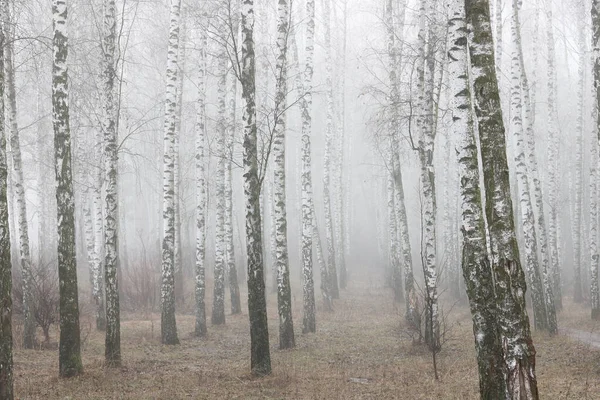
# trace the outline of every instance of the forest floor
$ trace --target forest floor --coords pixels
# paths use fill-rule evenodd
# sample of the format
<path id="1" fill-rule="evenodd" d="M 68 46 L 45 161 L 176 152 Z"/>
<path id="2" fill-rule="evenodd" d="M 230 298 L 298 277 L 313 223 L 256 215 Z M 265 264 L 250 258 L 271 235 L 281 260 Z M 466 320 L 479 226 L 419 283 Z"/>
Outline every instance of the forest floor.
<path id="1" fill-rule="evenodd" d="M 85 373 L 80 377 L 64 380 L 58 378 L 57 350 L 15 350 L 16 396 L 25 399 L 372 399 L 478 399 L 477 375 L 471 322 L 467 306 L 444 304 L 447 331 L 446 340 L 438 357 L 439 382 L 434 379 L 430 352 L 422 345 L 414 344 L 403 319 L 404 305 L 394 305 L 390 289 L 385 288 L 380 277 L 353 276 L 348 288 L 335 303 L 335 313 L 325 313 L 319 308 L 316 334 L 301 335 L 301 293 L 295 295 L 296 350 L 278 351 L 278 320 L 274 294 L 269 295 L 269 326 L 271 339 L 273 374 L 259 379 L 249 375 L 249 331 L 247 315 L 227 315 L 227 325 L 210 327 L 206 338 L 193 338 L 194 316 L 180 314 L 177 319 L 181 343 L 178 347 L 160 345 L 160 314 L 124 315 L 121 329 L 123 368 L 104 369 L 104 335 L 93 330 L 90 316 L 82 319 L 83 358 Z M 585 333 L 600 332 L 600 326 L 589 320 L 589 310 L 568 302 L 560 317 L 562 335 L 550 337 L 543 333 L 535 333 L 534 340 L 537 352 L 537 376 L 542 399 L 600 399 L 600 350 L 595 344 L 572 335 L 574 330 Z"/>

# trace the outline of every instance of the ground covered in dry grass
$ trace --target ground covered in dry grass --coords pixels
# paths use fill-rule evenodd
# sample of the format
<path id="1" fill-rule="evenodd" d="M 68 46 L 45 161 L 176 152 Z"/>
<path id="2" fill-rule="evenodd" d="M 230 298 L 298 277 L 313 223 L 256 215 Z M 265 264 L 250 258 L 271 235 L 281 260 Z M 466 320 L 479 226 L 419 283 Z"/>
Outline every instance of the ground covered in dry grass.
<path id="1" fill-rule="evenodd" d="M 269 296 L 269 319 L 272 349 L 273 375 L 259 379 L 249 376 L 249 332 L 247 314 L 227 317 L 226 326 L 209 327 L 208 337 L 200 339 L 192 337 L 194 318 L 189 315 L 177 316 L 181 345 L 168 347 L 160 344 L 160 315 L 125 316 L 122 325 L 122 348 L 124 364 L 120 369 L 105 369 L 103 365 L 104 339 L 102 334 L 94 331 L 86 318 L 82 323 L 84 376 L 67 380 L 58 379 L 57 350 L 15 350 L 16 390 L 19 398 L 40 399 L 387 399 L 477 399 L 477 377 L 470 317 L 466 306 L 445 306 L 449 330 L 438 364 L 440 381 L 434 379 L 430 353 L 422 346 L 413 344 L 402 319 L 403 305 L 394 306 L 391 294 L 379 278 L 353 277 L 349 287 L 335 304 L 335 313 L 326 314 L 319 310 L 317 334 L 301 335 L 301 293 L 295 295 L 295 326 L 297 334 L 297 349 L 289 351 L 277 350 L 278 321 L 274 295 Z M 566 335 L 552 338 L 536 333 L 534 340 L 537 350 L 537 374 L 542 397 L 549 399 L 600 399 L 600 350 L 592 344 Z M 564 328 L 593 332 L 597 326 L 589 321 L 588 311 L 568 304 L 560 320 Z"/>

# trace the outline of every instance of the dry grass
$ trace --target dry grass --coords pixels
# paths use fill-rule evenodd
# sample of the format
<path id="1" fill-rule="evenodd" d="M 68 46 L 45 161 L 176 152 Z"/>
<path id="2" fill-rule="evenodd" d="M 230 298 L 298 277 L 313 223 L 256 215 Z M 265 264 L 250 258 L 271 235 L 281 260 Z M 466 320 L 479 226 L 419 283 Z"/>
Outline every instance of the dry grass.
<path id="1" fill-rule="evenodd" d="M 57 378 L 57 350 L 15 351 L 16 388 L 19 398 L 41 399 L 316 399 L 477 399 L 477 377 L 470 317 L 465 307 L 454 307 L 448 319 L 452 325 L 450 336 L 439 357 L 440 382 L 433 380 L 430 355 L 423 347 L 412 343 L 403 326 L 403 305 L 395 306 L 392 302 L 392 294 L 375 279 L 355 277 L 349 288 L 336 303 L 334 314 L 325 314 L 319 309 L 317 334 L 297 335 L 297 349 L 290 351 L 277 351 L 278 320 L 273 295 L 269 296 L 269 318 L 272 348 L 273 375 L 259 379 L 249 376 L 249 344 L 247 315 L 227 316 L 227 325 L 210 328 L 207 338 L 198 339 L 191 336 L 194 320 L 190 315 L 177 316 L 181 345 L 173 347 L 163 346 L 159 343 L 160 331 L 160 315 L 125 316 L 122 327 L 123 368 L 112 370 L 103 368 L 103 334 L 93 331 L 87 319 L 82 322 L 82 334 L 85 338 L 83 357 L 85 375 L 65 381 Z M 600 351 L 563 336 L 550 338 L 542 334 L 536 334 L 538 380 L 543 397 L 550 399 L 600 399 L 599 372 Z M 590 317 L 568 305 L 569 317 L 562 320 L 569 326 L 576 327 Z M 296 294 L 295 325 L 297 333 L 301 328 L 301 295 Z"/>

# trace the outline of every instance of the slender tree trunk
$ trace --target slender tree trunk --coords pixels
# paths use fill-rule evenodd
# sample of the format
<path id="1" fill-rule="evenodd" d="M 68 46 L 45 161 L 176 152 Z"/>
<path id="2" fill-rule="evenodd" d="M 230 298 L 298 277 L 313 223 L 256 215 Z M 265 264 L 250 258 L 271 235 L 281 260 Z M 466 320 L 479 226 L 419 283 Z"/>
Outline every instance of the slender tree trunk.
<path id="1" fill-rule="evenodd" d="M 227 154 L 225 150 L 226 120 L 226 95 L 227 57 L 224 48 L 219 56 L 219 68 L 220 74 L 218 86 L 218 111 L 219 113 L 217 131 L 217 168 L 215 180 L 216 213 L 215 254 L 213 304 L 211 321 L 213 325 L 225 324 L 225 274 L 226 260 L 225 237 L 225 215 L 226 203 L 224 188 L 225 190 L 225 167 Z"/>
<path id="2" fill-rule="evenodd" d="M 303 333 L 316 332 L 316 308 L 314 290 L 313 263 L 313 236 L 314 226 L 312 174 L 311 151 L 312 116 L 312 97 L 315 27 L 315 0 L 307 0 L 306 7 L 305 67 L 303 73 L 297 71 L 296 84 L 298 93 L 301 97 L 300 103 L 302 123 L 301 150 L 301 228 L 302 232 L 301 243 L 303 287 Z M 292 39 L 295 61 L 300 66 L 295 35 Z"/>
<path id="3" fill-rule="evenodd" d="M 507 385 L 509 398 L 534 400 L 539 398 L 535 373 L 535 353 L 525 306 L 525 295 L 526 287 L 523 271 L 520 264 L 514 226 L 514 219 L 508 174 L 505 139 L 498 86 L 495 73 L 494 54 L 488 0 L 465 0 L 466 20 L 470 31 L 469 38 L 469 52 L 473 86 L 475 113 L 477 117 L 486 201 L 486 213 L 489 229 L 492 267 L 494 272 L 498 311 L 497 317 L 503 338 L 504 353 L 507 370 Z"/>
<path id="4" fill-rule="evenodd" d="M 521 45 L 520 26 L 518 11 L 518 0 L 513 0 L 512 9 L 511 28 L 512 38 L 515 45 L 511 61 L 511 130 L 516 142 L 516 149 L 515 162 L 520 204 L 518 208 L 521 212 L 521 219 L 523 226 L 525 261 L 526 259 L 526 271 L 528 276 L 533 305 L 535 329 L 548 330 L 548 321 L 544 299 L 544 294 L 538 259 L 538 253 L 536 232 L 529 180 L 529 174 L 526 156 L 527 149 L 523 129 L 523 118 L 522 77 L 524 73 L 521 69 L 520 58 Z"/>
<path id="5" fill-rule="evenodd" d="M 61 377 L 70 377 L 78 375 L 83 372 L 80 349 L 80 337 L 75 240 L 74 202 L 71 161 L 71 142 L 69 120 L 68 80 L 67 63 L 68 52 L 67 31 L 67 6 L 65 0 L 53 0 L 52 6 L 53 20 L 53 64 L 52 87 L 53 121 L 54 136 L 57 210 L 58 228 L 58 267 L 60 299 L 60 332 L 59 355 L 59 373 Z"/>
<path id="6" fill-rule="evenodd" d="M 163 211 L 162 275 L 161 290 L 161 343 L 169 345 L 179 344 L 175 313 L 175 295 L 174 291 L 175 269 L 174 261 L 175 247 L 175 197 L 174 174 L 177 97 L 178 53 L 180 27 L 180 0 L 174 0 L 171 5 L 170 14 L 170 22 L 166 80 L 166 92 L 164 130 Z"/>
<path id="7" fill-rule="evenodd" d="M 474 133 L 470 86 L 467 63 L 467 30 L 463 0 L 454 0 L 451 4 L 449 30 L 448 72 L 451 84 L 451 106 L 453 123 L 450 127 L 449 135 L 458 139 L 458 150 L 462 219 L 463 249 L 462 268 L 471 310 L 479 375 L 480 394 L 482 399 L 490 400 L 506 398 L 505 366 L 500 331 L 497 323 L 498 307 L 494 293 L 494 280 L 487 251 L 480 183 L 477 146 Z"/>
<path id="8" fill-rule="evenodd" d="M 255 57 L 253 33 L 254 29 L 254 0 L 243 0 L 241 6 L 242 47 L 240 76 L 242 85 L 244 136 L 243 144 L 244 150 L 243 160 L 244 170 L 244 191 L 246 199 L 246 237 L 248 264 L 248 302 L 250 326 L 251 350 L 251 371 L 257 375 L 271 374 L 271 367 L 264 281 L 264 265 L 262 257 L 262 245 L 260 204 L 259 200 L 260 192 L 260 182 L 258 178 L 258 160 L 256 114 Z"/>
<path id="9" fill-rule="evenodd" d="M 225 139 L 226 151 L 225 184 L 224 188 L 225 202 L 225 245 L 231 302 L 231 310 L 232 314 L 237 314 L 241 313 L 241 306 L 235 255 L 234 246 L 233 223 L 233 201 L 232 178 L 232 167 L 233 161 L 237 119 L 236 114 L 237 84 L 237 80 L 233 74 L 229 74 L 231 79 L 229 79 L 231 85 L 227 92 L 229 96 L 229 122 Z M 234 32 L 238 32 L 238 24 L 236 20 L 233 30 Z"/>
<path id="10" fill-rule="evenodd" d="M 590 244 L 592 257 L 591 264 L 591 306 L 592 310 L 591 315 L 592 319 L 596 320 L 600 319 L 600 290 L 598 269 L 600 256 L 598 252 L 598 202 L 597 198 L 598 192 L 598 182 L 600 161 L 598 147 L 600 139 L 600 0 L 592 0 L 591 14 L 592 26 L 593 73 L 594 89 L 593 117 L 596 124 L 595 128 L 597 136 L 593 140 L 592 146 L 595 151 L 591 158 L 594 174 L 589 178 L 591 179 L 590 202 L 591 213 L 590 213 L 592 228 Z"/>
<path id="11" fill-rule="evenodd" d="M 549 255 L 551 265 L 550 269 L 551 271 L 555 304 L 557 309 L 562 309 L 562 296 L 560 270 L 558 230 L 559 230 L 557 214 L 558 203 L 557 198 L 559 189 L 557 175 L 558 169 L 557 165 L 559 156 L 559 145 L 557 128 L 556 69 L 555 62 L 556 60 L 552 11 L 552 3 L 548 3 L 545 8 L 547 32 L 546 36 L 547 44 L 547 119 L 548 141 L 547 154 L 548 152 L 548 201 L 549 205 L 548 234 Z"/>
<path id="12" fill-rule="evenodd" d="M 0 399 L 7 400 L 13 400 L 14 396 L 13 387 L 13 363 L 12 310 L 12 285 L 10 243 L 9 222 L 7 194 L 7 182 L 8 176 L 5 129 L 4 106 L 5 82 L 4 67 L 5 59 L 4 55 L 5 43 L 4 28 L 0 32 Z"/>
<path id="13" fill-rule="evenodd" d="M 205 303 L 205 293 L 206 283 L 205 279 L 206 233 L 206 221 L 207 199 L 205 175 L 206 114 L 206 90 L 207 68 L 207 52 L 208 44 L 206 30 L 203 24 L 198 25 L 200 56 L 198 74 L 198 96 L 196 130 L 196 230 L 195 285 L 196 314 L 195 331 L 195 336 L 202 336 L 206 335 L 207 329 Z M 202 15 L 203 21 L 206 22 L 208 16 Z"/>
<path id="14" fill-rule="evenodd" d="M 574 196 L 574 205 L 572 222 L 573 260 L 574 275 L 573 276 L 573 298 L 576 303 L 583 303 L 583 294 L 581 264 L 581 239 L 582 233 L 581 229 L 583 180 L 583 147 L 584 125 L 584 97 L 585 89 L 586 47 L 585 42 L 586 38 L 584 25 L 583 10 L 583 6 L 578 6 L 578 48 L 580 56 L 578 71 L 577 94 L 577 109 L 578 115 L 575 130 L 575 167 L 574 188 L 573 192 Z"/>
<path id="15" fill-rule="evenodd" d="M 115 6 L 114 0 L 106 0 L 104 8 L 103 59 L 103 83 L 104 117 L 102 126 L 104 134 L 104 169 L 106 178 L 105 193 L 105 218 L 104 235 L 105 261 L 104 265 L 106 288 L 106 317 L 107 321 L 105 346 L 105 357 L 108 366 L 120 366 L 121 362 L 120 337 L 120 317 L 118 279 L 117 271 L 119 266 L 118 257 L 119 252 L 118 239 L 118 163 L 116 116 L 114 95 L 115 65 L 115 41 L 116 29 Z"/>
<path id="16" fill-rule="evenodd" d="M 273 150 L 274 164 L 274 196 L 275 226 L 277 285 L 277 290 L 279 321 L 279 349 L 287 349 L 295 347 L 295 340 L 293 327 L 290 280 L 289 275 L 289 264 L 287 234 L 286 178 L 285 169 L 286 119 L 287 97 L 287 63 L 290 11 L 289 3 L 285 0 L 278 0 L 278 23 L 276 71 L 277 80 L 276 84 Z"/>
<path id="17" fill-rule="evenodd" d="M 324 256 L 317 222 L 315 217 L 313 229 L 313 243 L 315 244 L 315 248 L 317 257 L 317 262 L 320 268 L 321 285 L 320 286 L 323 299 L 324 309 L 329 312 L 333 311 L 333 300 L 331 294 L 329 274 L 328 271 Z M 313 206 L 313 215 L 315 215 Z"/>
<path id="18" fill-rule="evenodd" d="M 327 264 L 331 297 L 335 299 L 339 298 L 339 291 L 335 251 L 335 241 L 334 224 L 332 212 L 332 197 L 331 193 L 332 173 L 333 127 L 333 118 L 334 114 L 332 73 L 331 22 L 330 0 L 324 0 L 323 7 L 323 15 L 325 27 L 326 77 L 326 82 L 325 86 L 327 107 L 326 116 L 325 141 L 324 167 L 323 184 L 323 190 L 325 217 L 325 226 L 327 246 Z"/>
<path id="19" fill-rule="evenodd" d="M 19 263 L 21 267 L 22 279 L 23 307 L 24 322 L 23 333 L 23 348 L 30 349 L 35 347 L 36 324 L 33 314 L 33 281 L 29 239 L 23 169 L 17 116 L 16 89 L 15 84 L 13 26 L 14 22 L 10 16 L 8 1 L 4 1 L 2 7 L 4 27 L 4 34 L 7 40 L 5 48 L 5 89 L 7 101 L 6 120 L 12 168 L 13 186 L 17 216 L 17 232 L 19 251 Z"/>

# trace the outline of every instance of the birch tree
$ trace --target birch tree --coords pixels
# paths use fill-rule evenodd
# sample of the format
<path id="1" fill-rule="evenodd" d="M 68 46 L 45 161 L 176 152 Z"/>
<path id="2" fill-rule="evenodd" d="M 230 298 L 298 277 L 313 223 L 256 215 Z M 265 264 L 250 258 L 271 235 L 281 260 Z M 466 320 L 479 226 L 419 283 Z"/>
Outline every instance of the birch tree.
<path id="1" fill-rule="evenodd" d="M 316 332 L 316 310 L 314 290 L 313 263 L 314 208 L 312 178 L 311 140 L 312 132 L 312 107 L 314 60 L 315 21 L 315 0 L 306 0 L 306 7 L 305 65 L 303 73 L 298 72 L 296 80 L 298 92 L 301 96 L 300 102 L 302 123 L 301 134 L 301 190 L 302 236 L 301 240 L 303 287 L 303 333 Z M 297 45 L 294 40 L 294 50 L 296 61 L 299 65 Z"/>
<path id="2" fill-rule="evenodd" d="M 207 331 L 205 304 L 205 290 L 206 286 L 205 275 L 206 237 L 206 219 L 207 201 L 205 171 L 206 117 L 206 91 L 207 69 L 207 50 L 208 44 L 205 26 L 199 24 L 198 28 L 199 40 L 198 91 L 196 126 L 196 150 L 195 154 L 196 170 L 196 238 L 195 267 L 195 295 L 196 309 L 195 336 L 205 336 Z M 203 20 L 206 21 L 206 15 L 202 15 Z"/>
<path id="3" fill-rule="evenodd" d="M 561 275 L 559 255 L 559 242 L 558 233 L 559 227 L 557 215 L 558 211 L 558 202 L 557 198 L 559 190 L 558 179 L 559 139 L 558 137 L 557 124 L 558 119 L 557 108 L 557 85 L 556 60 L 553 21 L 552 3 L 548 3 L 545 8 L 546 21 L 547 67 L 547 119 L 548 141 L 547 151 L 549 163 L 548 172 L 548 201 L 549 205 L 548 234 L 549 255 L 551 266 L 551 271 L 553 286 L 553 291 L 556 309 L 562 309 L 562 304 Z"/>
<path id="4" fill-rule="evenodd" d="M 239 75 L 242 87 L 244 136 L 243 144 L 244 190 L 246 201 L 246 240 L 248 263 L 248 271 L 247 276 L 251 347 L 251 371 L 257 375 L 266 375 L 271 373 L 271 367 L 265 293 L 264 272 L 264 265 L 262 257 L 262 245 L 260 203 L 260 183 L 258 175 L 258 152 L 257 145 L 255 65 L 254 26 L 254 0 L 243 0 L 241 6 L 241 28 L 242 34 L 241 45 L 242 49 Z"/>
<path id="5" fill-rule="evenodd" d="M 287 105 L 287 62 L 290 10 L 288 0 L 278 0 L 277 52 L 276 69 L 277 80 L 276 84 L 274 130 L 273 146 L 274 166 L 274 196 L 276 256 L 278 310 L 279 316 L 279 339 L 280 349 L 286 349 L 295 347 L 295 341 L 293 327 L 290 280 L 289 275 L 289 260 L 288 255 L 287 232 L 286 187 L 285 158 L 286 118 L 285 112 Z"/>
<path id="6" fill-rule="evenodd" d="M 228 98 L 229 119 L 225 138 L 226 160 L 224 183 L 225 209 L 225 223 L 224 227 L 225 242 L 225 246 L 231 303 L 231 310 L 232 314 L 237 314 L 241 313 L 241 306 L 234 247 L 233 214 L 232 166 L 233 162 L 237 118 L 236 117 L 237 83 L 237 79 L 233 73 L 228 73 L 230 85 L 227 91 L 229 99 Z M 232 31 L 237 33 L 238 29 L 237 19 L 236 22 L 232 22 L 233 27 Z"/>
<path id="7" fill-rule="evenodd" d="M 575 173 L 573 185 L 573 190 L 574 200 L 572 220 L 573 262 L 573 298 L 576 303 L 583 303 L 583 294 L 581 264 L 581 238 L 582 234 L 581 229 L 582 207 L 583 177 L 583 148 L 584 126 L 584 117 L 585 69 L 587 64 L 585 60 L 586 47 L 585 43 L 586 39 L 583 12 L 583 3 L 577 7 L 578 39 L 577 44 L 580 56 L 578 69 L 577 92 L 577 119 L 575 129 Z"/>
<path id="8" fill-rule="evenodd" d="M 520 201 L 521 219 L 523 226 L 525 259 L 526 263 L 526 270 L 529 280 L 533 305 L 535 329 L 547 330 L 548 323 L 539 264 L 536 232 L 529 180 L 529 174 L 526 156 L 526 143 L 523 128 L 523 121 L 522 74 L 520 59 L 521 44 L 520 25 L 518 10 L 518 0 L 513 0 L 512 4 L 511 33 L 514 46 L 511 61 L 511 130 L 516 142 L 516 153 L 515 157 L 516 173 Z"/>
<path id="9" fill-rule="evenodd" d="M 503 339 L 504 355 L 507 371 L 507 381 L 508 397 L 515 399 L 538 399 L 537 381 L 535 374 L 535 349 L 533 345 L 525 303 L 526 286 L 523 271 L 520 264 L 514 226 L 514 219 L 508 174 L 506 146 L 498 86 L 495 71 L 494 54 L 488 0 L 465 0 L 466 19 L 469 32 L 468 40 L 471 76 L 473 84 L 474 104 L 478 133 L 481 146 L 481 155 L 486 204 L 485 213 L 488 223 L 491 253 L 491 263 L 494 275 L 498 310 L 497 317 Z"/>
<path id="10" fill-rule="evenodd" d="M 53 0 L 52 4 L 53 26 L 53 63 L 52 86 L 53 121 L 55 157 L 56 189 L 58 229 L 58 268 L 60 295 L 60 332 L 59 355 L 59 373 L 61 377 L 70 377 L 78 375 L 83 372 L 80 349 L 80 337 L 75 240 L 74 200 L 73 189 L 71 159 L 71 140 L 69 120 L 68 77 L 67 63 L 68 53 L 67 28 L 67 6 L 65 0 Z"/>
<path id="11" fill-rule="evenodd" d="M 17 108 L 14 60 L 14 22 L 11 18 L 8 1 L 3 1 L 2 6 L 4 34 L 6 38 L 4 69 L 5 67 L 5 95 L 7 99 L 6 108 L 6 122 L 8 130 L 8 142 L 12 168 L 11 175 L 13 186 L 17 219 L 17 232 L 19 251 L 19 263 L 21 267 L 22 281 L 23 305 L 24 324 L 23 331 L 23 347 L 31 350 L 35 345 L 36 324 L 33 313 L 33 280 L 29 240 L 27 211 L 25 194 L 24 179 L 19 132 L 17 121 Z"/>
<path id="12" fill-rule="evenodd" d="M 333 197 L 331 194 L 332 172 L 333 130 L 334 105 L 332 75 L 332 59 L 331 55 L 332 51 L 331 40 L 331 8 L 330 0 L 324 0 L 323 6 L 325 53 L 325 68 L 326 114 L 325 142 L 324 161 L 323 184 L 324 211 L 325 217 L 325 231 L 327 246 L 327 265 L 329 280 L 329 287 L 332 299 L 339 299 L 339 290 L 336 263 L 335 248 L 335 237 L 332 204 Z"/>
<path id="13" fill-rule="evenodd" d="M 600 255 L 598 253 L 598 203 L 597 198 L 598 192 L 598 182 L 600 155 L 598 151 L 598 147 L 600 140 L 600 0 L 592 0 L 591 14 L 592 28 L 593 71 L 594 95 L 594 101 L 592 107 L 596 125 L 595 129 L 597 136 L 593 140 L 593 146 L 595 153 L 592 157 L 591 162 L 594 167 L 596 176 L 591 175 L 591 186 L 595 190 L 590 190 L 591 204 L 591 219 L 592 227 L 595 227 L 595 232 L 592 232 L 591 249 L 592 254 L 591 273 L 591 315 L 592 319 L 596 320 L 600 319 L 600 291 L 598 273 Z"/>
<path id="14" fill-rule="evenodd" d="M 102 127 L 104 135 L 104 167 L 106 180 L 105 191 L 105 222 L 104 229 L 105 261 L 104 266 L 106 289 L 106 317 L 107 321 L 105 345 L 105 357 L 108 366 L 120 366 L 121 362 L 120 337 L 120 317 L 118 279 L 117 271 L 118 267 L 118 185 L 117 178 L 118 154 L 115 101 L 114 97 L 115 89 L 115 49 L 116 29 L 115 6 L 114 0 L 106 0 L 104 5 L 103 32 L 103 87 L 104 113 Z"/>
<path id="15" fill-rule="evenodd" d="M 225 270 L 226 266 L 225 231 L 225 220 L 226 204 L 225 193 L 225 170 L 226 164 L 225 137 L 227 129 L 227 123 L 226 119 L 227 109 L 226 103 L 227 75 L 227 58 L 226 49 L 222 48 L 218 57 L 219 73 L 219 80 L 217 89 L 218 93 L 218 115 L 216 144 L 217 158 L 217 167 L 215 179 L 216 212 L 215 223 L 215 256 L 214 279 L 213 302 L 211 321 L 213 325 L 225 324 Z"/>
<path id="16" fill-rule="evenodd" d="M 5 129 L 5 103 L 4 99 L 5 89 L 5 79 L 4 68 L 5 60 L 4 51 L 6 45 L 3 26 L 0 30 L 0 399 L 13 400 L 14 396 L 13 387 L 13 364 L 12 309 L 12 284 L 9 223 L 7 192 L 7 182 L 8 176 Z M 4 8 L 5 0 L 3 0 L 2 8 Z"/>
<path id="17" fill-rule="evenodd" d="M 174 282 L 175 276 L 174 255 L 175 217 L 174 213 L 175 203 L 174 171 L 177 98 L 178 53 L 180 24 L 180 12 L 181 0 L 173 0 L 170 9 L 170 22 L 166 77 L 166 90 L 164 132 L 163 177 L 163 228 L 162 261 L 161 304 L 161 343 L 170 345 L 179 344 L 177 332 L 175 313 L 175 303 Z"/>
<path id="18" fill-rule="evenodd" d="M 480 395 L 482 399 L 501 399 L 506 397 L 505 366 L 500 332 L 497 324 L 498 306 L 494 292 L 494 280 L 487 252 L 484 217 L 481 195 L 477 145 L 475 141 L 470 86 L 467 63 L 467 30 L 463 0 L 452 0 L 451 5 L 449 23 L 448 71 L 450 86 L 450 105 L 452 112 L 452 121 L 449 136 L 457 139 L 459 166 L 462 221 L 461 228 L 463 238 L 462 267 L 472 316 L 478 367 Z"/>

